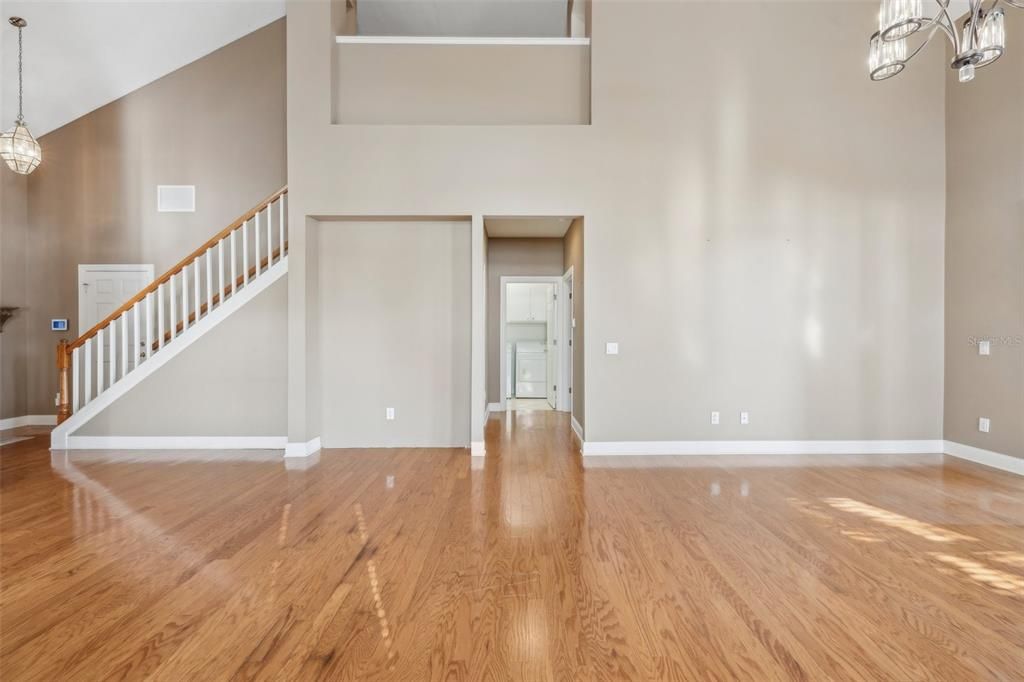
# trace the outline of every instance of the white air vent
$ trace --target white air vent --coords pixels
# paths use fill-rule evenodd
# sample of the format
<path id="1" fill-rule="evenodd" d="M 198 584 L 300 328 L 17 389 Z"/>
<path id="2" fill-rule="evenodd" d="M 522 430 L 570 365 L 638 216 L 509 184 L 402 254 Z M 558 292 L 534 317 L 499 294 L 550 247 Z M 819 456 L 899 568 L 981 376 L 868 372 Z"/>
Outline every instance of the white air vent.
<path id="1" fill-rule="evenodd" d="M 157 185 L 157 212 L 195 212 L 195 186 L 189 185 Z"/>

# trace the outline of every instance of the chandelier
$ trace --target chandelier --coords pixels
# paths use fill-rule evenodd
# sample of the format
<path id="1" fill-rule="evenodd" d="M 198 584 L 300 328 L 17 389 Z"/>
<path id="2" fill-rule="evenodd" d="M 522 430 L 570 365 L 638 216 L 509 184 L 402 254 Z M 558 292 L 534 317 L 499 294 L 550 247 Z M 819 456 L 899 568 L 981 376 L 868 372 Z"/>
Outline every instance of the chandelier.
<path id="1" fill-rule="evenodd" d="M 30 133 L 23 118 L 22 57 L 22 29 L 27 26 L 27 22 L 21 17 L 11 17 L 8 22 L 18 29 L 18 65 L 19 103 L 18 114 L 13 127 L 0 135 L 0 156 L 12 170 L 20 174 L 28 175 L 41 163 L 41 149 L 39 144 Z"/>
<path id="2" fill-rule="evenodd" d="M 1005 26 L 1004 9 L 999 6 L 1001 2 L 1012 7 L 1024 8 L 1024 0 L 991 0 L 986 8 L 984 0 L 969 0 L 969 11 L 961 22 L 954 21 L 949 11 L 950 0 L 935 0 L 934 17 L 925 17 L 922 5 L 927 0 L 882 0 L 879 15 L 879 29 L 871 36 L 869 50 L 869 73 L 872 80 L 880 81 L 899 74 L 905 67 L 907 62 L 919 53 L 940 30 L 952 42 L 954 57 L 949 66 L 958 71 L 959 82 L 973 81 L 976 68 L 990 65 L 1003 54 L 1005 47 Z M 912 36 L 917 45 L 911 50 L 907 45 Z"/>

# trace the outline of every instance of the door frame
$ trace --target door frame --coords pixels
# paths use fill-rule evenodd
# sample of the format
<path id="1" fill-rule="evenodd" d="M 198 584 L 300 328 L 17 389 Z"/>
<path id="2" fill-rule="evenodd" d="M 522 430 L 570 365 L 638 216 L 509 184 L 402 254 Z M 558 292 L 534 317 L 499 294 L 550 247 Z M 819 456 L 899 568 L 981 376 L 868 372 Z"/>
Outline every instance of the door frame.
<path id="1" fill-rule="evenodd" d="M 85 303 L 83 293 L 84 279 L 87 273 L 104 272 L 140 272 L 147 275 L 146 284 L 151 283 L 155 278 L 155 269 L 153 264 L 78 264 L 78 286 L 77 290 L 78 304 L 78 334 L 82 335 L 93 326 L 83 327 L 83 321 L 87 315 L 84 307 Z"/>
<path id="2" fill-rule="evenodd" d="M 566 388 L 564 392 L 565 402 L 562 402 L 563 393 L 559 393 L 559 405 L 572 416 L 573 410 L 573 398 L 572 391 L 574 376 L 574 359 L 573 346 L 575 342 L 574 325 L 574 299 L 573 295 L 574 281 L 574 267 L 570 265 L 561 278 L 561 293 L 565 304 L 559 310 L 561 318 L 560 325 L 564 342 L 560 342 L 560 381 L 564 381 Z"/>
<path id="3" fill-rule="evenodd" d="M 568 297 L 565 291 L 565 276 L 528 276 L 506 275 L 500 277 L 499 358 L 499 404 L 502 411 L 507 410 L 507 365 L 506 346 L 507 284 L 516 283 L 545 283 L 553 285 L 557 296 L 556 306 L 555 337 L 558 350 L 558 385 L 563 387 L 557 391 L 557 411 L 571 411 L 571 402 L 568 398 L 570 392 L 565 388 L 569 385 L 562 382 L 566 376 L 565 369 L 568 344 L 565 340 L 565 302 Z"/>

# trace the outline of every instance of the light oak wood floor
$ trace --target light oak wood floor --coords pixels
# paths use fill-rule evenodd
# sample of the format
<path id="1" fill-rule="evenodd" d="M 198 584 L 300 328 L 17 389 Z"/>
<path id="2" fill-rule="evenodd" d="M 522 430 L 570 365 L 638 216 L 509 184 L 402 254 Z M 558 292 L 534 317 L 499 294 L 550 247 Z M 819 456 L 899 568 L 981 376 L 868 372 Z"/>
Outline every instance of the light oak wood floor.
<path id="1" fill-rule="evenodd" d="M 287 468 L 278 454 L 152 453 L 51 456 L 44 436 L 0 448 L 0 676 L 4 680 L 212 679 L 481 680 L 1024 680 L 1024 479 L 939 457 L 633 457 L 580 459 L 562 412 L 503 413 L 487 425 L 488 458 L 472 460 L 465 450 L 326 451 L 304 468 Z"/>

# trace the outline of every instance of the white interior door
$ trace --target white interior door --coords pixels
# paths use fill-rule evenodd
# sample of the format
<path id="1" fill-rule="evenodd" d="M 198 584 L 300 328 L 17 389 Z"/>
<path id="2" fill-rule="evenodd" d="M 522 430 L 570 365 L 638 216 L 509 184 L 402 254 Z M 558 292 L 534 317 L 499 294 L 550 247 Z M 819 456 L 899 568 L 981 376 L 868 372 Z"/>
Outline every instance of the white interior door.
<path id="1" fill-rule="evenodd" d="M 558 349 L 557 344 L 557 298 L 554 285 L 545 285 L 546 292 L 545 309 L 546 328 L 547 370 L 547 399 L 552 409 L 558 409 L 557 388 Z"/>
<path id="2" fill-rule="evenodd" d="M 108 316 L 153 280 L 154 276 L 154 265 L 79 265 L 79 335 L 83 334 Z M 127 323 L 125 328 L 119 322 L 112 335 L 109 329 L 103 336 L 103 349 L 104 367 L 96 369 L 103 372 L 104 377 L 109 376 L 109 368 L 111 355 L 110 344 L 114 335 L 116 342 L 120 342 L 120 334 L 126 329 L 132 329 L 134 322 L 132 317 L 133 313 L 129 312 L 123 319 Z M 123 367 L 127 372 L 137 363 L 138 352 L 131 352 L 125 360 Z"/>

